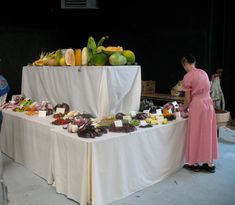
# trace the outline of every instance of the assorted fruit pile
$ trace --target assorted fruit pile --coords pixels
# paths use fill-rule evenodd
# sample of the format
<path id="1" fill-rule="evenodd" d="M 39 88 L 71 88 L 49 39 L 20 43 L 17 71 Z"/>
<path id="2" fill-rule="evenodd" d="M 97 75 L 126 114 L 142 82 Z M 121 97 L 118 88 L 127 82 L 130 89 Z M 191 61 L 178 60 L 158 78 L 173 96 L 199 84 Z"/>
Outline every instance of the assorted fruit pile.
<path id="1" fill-rule="evenodd" d="M 95 39 L 91 36 L 89 36 L 86 46 L 82 48 L 72 49 L 74 48 L 61 49 L 51 52 L 42 52 L 37 60 L 36 60 L 30 65 L 37 66 L 94 66 L 100 66 L 111 65 L 116 66 L 131 65 L 136 64 L 136 60 L 135 53 L 131 50 L 125 49 L 121 46 L 104 46 L 103 44 L 106 39 L 108 39 L 108 36 L 104 36 L 100 38 L 100 40 L 96 43 Z"/>

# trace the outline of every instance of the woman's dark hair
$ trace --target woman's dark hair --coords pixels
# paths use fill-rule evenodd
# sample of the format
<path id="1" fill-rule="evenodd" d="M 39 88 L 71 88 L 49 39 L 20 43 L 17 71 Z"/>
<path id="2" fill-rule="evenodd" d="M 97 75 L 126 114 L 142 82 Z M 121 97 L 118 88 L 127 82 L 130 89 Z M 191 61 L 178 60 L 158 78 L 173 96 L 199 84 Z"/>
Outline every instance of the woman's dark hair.
<path id="1" fill-rule="evenodd" d="M 190 53 L 186 54 L 184 54 L 181 60 L 182 63 L 188 62 L 189 64 L 196 63 L 196 58 Z"/>

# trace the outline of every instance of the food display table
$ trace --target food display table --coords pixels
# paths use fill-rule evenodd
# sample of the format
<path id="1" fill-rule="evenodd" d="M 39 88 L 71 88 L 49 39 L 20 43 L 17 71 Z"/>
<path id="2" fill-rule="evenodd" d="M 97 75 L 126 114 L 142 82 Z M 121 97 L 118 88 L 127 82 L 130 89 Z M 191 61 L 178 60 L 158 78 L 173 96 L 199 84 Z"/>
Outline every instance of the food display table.
<path id="1" fill-rule="evenodd" d="M 162 180 L 182 167 L 184 162 L 185 146 L 185 136 L 187 120 L 183 119 L 179 119 L 172 121 L 165 125 L 160 125 L 149 128 L 138 128 L 137 131 L 129 133 L 114 133 L 110 132 L 94 139 L 78 137 L 76 133 L 70 133 L 61 126 L 56 126 L 51 124 L 52 116 L 44 117 L 28 116 L 24 113 L 21 113 L 3 110 L 3 123 L 0 138 L 1 150 L 16 161 L 31 170 L 38 175 L 47 180 L 49 184 L 55 184 L 56 191 L 65 195 L 83 205 L 91 204 L 96 205 L 104 205 L 127 196 Z"/>
<path id="2" fill-rule="evenodd" d="M 185 136 L 187 120 L 179 119 L 164 125 L 160 125 L 150 128 L 140 128 L 136 131 L 131 133 L 114 133 L 110 132 L 100 137 L 93 139 L 78 138 L 76 133 L 72 134 L 61 128 L 59 129 L 56 128 L 51 130 L 52 138 L 52 148 L 51 167 L 52 172 L 50 184 L 55 182 L 56 192 L 64 194 L 83 205 L 89 204 L 96 205 L 104 205 L 125 197 L 133 193 L 149 186 L 162 180 L 182 167 L 184 162 L 185 146 Z"/>
<path id="3" fill-rule="evenodd" d="M 135 111 L 139 110 L 139 107 L 141 95 L 141 67 L 137 65 L 130 66 L 90 66 L 74 67 L 70 66 L 60 67 L 48 67 L 50 66 L 41 67 L 27 66 L 23 67 L 22 76 L 22 82 L 21 93 L 34 100 L 39 101 L 47 100 L 55 105 L 63 102 L 70 105 L 71 109 L 89 113 L 96 117 L 100 118 L 105 117 L 118 112 L 122 112 L 125 113 L 133 110 Z"/>

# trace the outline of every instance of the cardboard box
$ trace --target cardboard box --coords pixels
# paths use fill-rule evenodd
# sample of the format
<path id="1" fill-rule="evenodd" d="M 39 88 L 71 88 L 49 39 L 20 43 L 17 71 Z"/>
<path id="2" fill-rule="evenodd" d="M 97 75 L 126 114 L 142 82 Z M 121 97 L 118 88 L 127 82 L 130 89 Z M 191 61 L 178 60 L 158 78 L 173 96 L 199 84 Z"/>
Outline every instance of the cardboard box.
<path id="1" fill-rule="evenodd" d="M 143 81 L 142 79 L 142 94 L 154 94 L 155 92 L 155 90 L 156 82 L 152 80 L 147 81 Z"/>

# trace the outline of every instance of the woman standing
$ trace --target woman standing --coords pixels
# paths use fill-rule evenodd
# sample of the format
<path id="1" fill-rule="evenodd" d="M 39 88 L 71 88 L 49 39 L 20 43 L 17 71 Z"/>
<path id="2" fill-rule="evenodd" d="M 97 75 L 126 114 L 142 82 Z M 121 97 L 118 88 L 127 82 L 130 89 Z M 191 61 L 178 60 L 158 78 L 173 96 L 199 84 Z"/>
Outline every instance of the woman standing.
<path id="1" fill-rule="evenodd" d="M 201 69 L 196 68 L 196 60 L 194 56 L 190 54 L 182 56 L 181 63 L 183 67 L 187 73 L 185 75 L 183 79 L 183 84 L 185 92 L 185 98 L 184 103 L 180 110 L 183 111 L 187 110 L 189 114 L 187 131 L 186 152 L 186 163 L 184 167 L 188 168 L 195 171 L 199 171 L 203 169 L 209 172 L 215 172 L 215 166 L 213 163 L 213 161 L 218 159 L 218 149 L 217 132 L 216 117 L 213 102 L 210 96 L 210 82 L 207 73 Z"/>
<path id="2" fill-rule="evenodd" d="M 222 89 L 221 90 L 220 80 L 221 74 L 222 76 L 223 69 L 219 68 L 217 68 L 216 71 L 216 73 L 212 75 L 211 80 L 211 94 L 210 94 L 214 103 L 214 106 L 216 110 L 225 110 L 225 101 Z"/>

